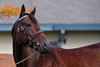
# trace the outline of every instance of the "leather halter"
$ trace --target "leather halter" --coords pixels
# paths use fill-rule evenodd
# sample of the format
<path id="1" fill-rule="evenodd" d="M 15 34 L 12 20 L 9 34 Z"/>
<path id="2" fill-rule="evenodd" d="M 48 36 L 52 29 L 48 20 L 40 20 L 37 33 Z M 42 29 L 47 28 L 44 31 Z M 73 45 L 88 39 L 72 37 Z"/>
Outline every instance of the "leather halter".
<path id="1" fill-rule="evenodd" d="M 38 31 L 34 36 L 27 35 L 29 34 L 25 31 L 28 30 L 22 26 L 22 18 L 23 20 L 26 16 L 27 18 L 29 14 L 27 15 L 25 15 L 19 19 L 18 20 L 18 25 L 17 32 L 24 32 L 24 33 L 27 37 L 29 41 L 29 44 L 24 46 L 29 47 L 36 49 L 37 50 L 39 50 L 40 46 L 40 42 L 39 44 L 36 40 L 35 42 L 35 39 L 38 35 L 42 33 L 42 31 Z M 44 48 L 42 48 L 46 50 L 47 51 L 43 52 L 44 53 L 49 51 L 49 47 L 47 43 L 44 43 Z M 41 51 L 40 50 L 40 52 L 41 52 Z"/>

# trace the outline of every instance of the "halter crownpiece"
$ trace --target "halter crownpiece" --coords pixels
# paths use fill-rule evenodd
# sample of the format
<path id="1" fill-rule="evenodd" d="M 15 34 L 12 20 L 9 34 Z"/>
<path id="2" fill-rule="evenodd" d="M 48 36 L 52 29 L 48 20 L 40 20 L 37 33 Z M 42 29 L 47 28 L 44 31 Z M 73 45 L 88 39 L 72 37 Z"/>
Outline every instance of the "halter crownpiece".
<path id="1" fill-rule="evenodd" d="M 22 16 L 21 18 L 17 19 L 20 21 L 24 18 L 29 16 L 27 15 Z"/>

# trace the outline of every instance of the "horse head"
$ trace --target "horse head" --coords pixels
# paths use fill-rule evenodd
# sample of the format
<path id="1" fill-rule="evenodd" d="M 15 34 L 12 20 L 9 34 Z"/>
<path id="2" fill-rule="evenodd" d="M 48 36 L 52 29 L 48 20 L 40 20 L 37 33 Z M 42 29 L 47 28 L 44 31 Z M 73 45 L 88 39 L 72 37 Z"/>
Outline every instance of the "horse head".
<path id="1" fill-rule="evenodd" d="M 47 38 L 43 32 L 41 30 L 38 22 L 36 18 L 35 19 L 36 7 L 34 7 L 33 11 L 30 13 L 25 13 L 26 10 L 25 9 L 24 3 L 21 8 L 21 12 L 19 18 L 16 22 L 16 37 L 19 37 L 15 40 L 17 40 L 17 42 L 27 47 L 34 48 L 36 50 L 37 50 L 42 53 L 47 52 L 49 50 L 48 46 L 48 42 L 49 43 Z"/>

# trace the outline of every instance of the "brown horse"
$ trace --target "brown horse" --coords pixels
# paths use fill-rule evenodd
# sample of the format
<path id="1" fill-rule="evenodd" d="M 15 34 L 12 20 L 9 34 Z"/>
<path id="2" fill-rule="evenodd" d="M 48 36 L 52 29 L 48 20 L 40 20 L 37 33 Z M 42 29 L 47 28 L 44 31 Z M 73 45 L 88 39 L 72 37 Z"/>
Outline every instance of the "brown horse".
<path id="1" fill-rule="evenodd" d="M 30 14 L 26 13 L 25 12 L 25 7 L 26 6 L 22 5 L 20 16 L 19 18 L 15 23 L 12 29 L 13 46 L 13 52 L 15 63 L 16 63 L 31 55 L 32 54 L 34 54 L 34 55 L 25 61 L 22 62 L 22 63 L 15 65 L 18 67 L 100 67 L 100 43 L 91 45 L 89 46 L 82 47 L 73 49 L 64 49 L 56 47 L 50 45 L 48 39 L 44 33 L 42 32 L 40 28 L 37 20 L 34 16 L 36 11 L 36 8 L 34 8 L 34 9 Z M 36 54 L 33 53 L 37 52 Z"/>

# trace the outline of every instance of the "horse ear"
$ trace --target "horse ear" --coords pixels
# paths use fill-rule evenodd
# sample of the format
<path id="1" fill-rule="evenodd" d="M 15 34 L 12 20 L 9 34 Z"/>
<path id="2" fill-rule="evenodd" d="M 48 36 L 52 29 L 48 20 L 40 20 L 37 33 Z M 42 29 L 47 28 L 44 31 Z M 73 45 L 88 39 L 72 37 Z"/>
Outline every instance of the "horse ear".
<path id="1" fill-rule="evenodd" d="M 23 16 L 24 15 L 26 10 L 25 9 L 24 3 L 21 8 L 21 12 L 19 18 Z"/>
<path id="2" fill-rule="evenodd" d="M 35 6 L 34 8 L 30 14 L 33 14 L 31 15 L 35 16 L 36 8 Z"/>

